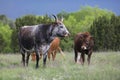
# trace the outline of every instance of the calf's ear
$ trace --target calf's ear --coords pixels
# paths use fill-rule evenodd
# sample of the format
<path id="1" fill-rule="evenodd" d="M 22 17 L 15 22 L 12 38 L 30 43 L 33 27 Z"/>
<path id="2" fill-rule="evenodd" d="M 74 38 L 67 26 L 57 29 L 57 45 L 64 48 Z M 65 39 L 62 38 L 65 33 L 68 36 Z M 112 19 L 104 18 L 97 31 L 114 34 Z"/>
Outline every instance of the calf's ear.
<path id="1" fill-rule="evenodd" d="M 91 35 L 90 40 L 94 40 L 94 37 L 92 36 Z"/>

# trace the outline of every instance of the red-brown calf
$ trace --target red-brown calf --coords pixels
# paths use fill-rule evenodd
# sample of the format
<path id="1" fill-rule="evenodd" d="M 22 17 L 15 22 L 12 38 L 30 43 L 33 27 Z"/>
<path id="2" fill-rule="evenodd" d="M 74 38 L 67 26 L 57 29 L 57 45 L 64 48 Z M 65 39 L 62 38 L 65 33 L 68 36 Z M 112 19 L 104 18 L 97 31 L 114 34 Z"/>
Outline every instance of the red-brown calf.
<path id="1" fill-rule="evenodd" d="M 90 64 L 90 60 L 93 49 L 94 43 L 93 37 L 91 36 L 89 32 L 84 32 L 86 33 L 78 33 L 75 37 L 74 42 L 74 46 L 75 58 L 74 56 L 75 62 L 77 62 L 78 52 L 80 52 L 81 53 L 80 58 L 80 60 L 79 60 L 81 63 L 83 65 L 85 61 L 85 54 L 88 55 L 87 62 L 88 60 L 88 66 Z"/>

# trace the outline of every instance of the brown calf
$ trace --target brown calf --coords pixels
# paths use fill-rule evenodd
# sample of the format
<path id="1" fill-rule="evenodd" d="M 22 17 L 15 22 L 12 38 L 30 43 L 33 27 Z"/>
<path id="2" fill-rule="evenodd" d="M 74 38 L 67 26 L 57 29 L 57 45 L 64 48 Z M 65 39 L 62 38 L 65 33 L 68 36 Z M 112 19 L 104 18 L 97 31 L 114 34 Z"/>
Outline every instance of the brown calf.
<path id="1" fill-rule="evenodd" d="M 75 37 L 74 42 L 74 46 L 75 58 L 74 56 L 75 62 L 77 62 L 78 52 L 80 52 L 81 53 L 80 60 L 79 60 L 81 63 L 83 65 L 85 61 L 85 54 L 88 55 L 87 62 L 88 60 L 88 66 L 90 64 L 90 60 L 93 49 L 94 43 L 93 37 L 91 36 L 89 32 L 84 32 L 86 33 L 78 33 Z"/>
<path id="2" fill-rule="evenodd" d="M 56 55 L 57 51 L 59 51 L 62 55 L 64 58 L 64 54 L 59 46 L 60 44 L 60 40 L 57 36 L 52 42 L 50 47 L 48 51 L 48 58 L 50 61 L 50 55 L 52 55 L 52 59 L 54 62 Z"/>

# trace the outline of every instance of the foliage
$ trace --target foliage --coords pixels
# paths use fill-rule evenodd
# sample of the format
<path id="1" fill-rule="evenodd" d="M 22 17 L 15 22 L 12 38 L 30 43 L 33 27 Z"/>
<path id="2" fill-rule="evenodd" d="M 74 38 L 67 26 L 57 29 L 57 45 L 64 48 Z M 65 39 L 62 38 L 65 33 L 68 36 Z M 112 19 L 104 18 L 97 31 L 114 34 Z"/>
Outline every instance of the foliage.
<path id="1" fill-rule="evenodd" d="M 10 47 L 11 39 L 12 28 L 11 30 L 10 27 L 7 25 L 5 25 L 0 22 L 0 48 L 1 46 L 0 52 L 11 52 L 12 51 Z"/>
<path id="2" fill-rule="evenodd" d="M 117 44 L 120 44 L 120 30 L 119 32 L 120 28 L 120 18 L 114 15 L 110 18 L 112 19 L 109 19 L 105 16 L 100 17 L 98 18 L 94 21 L 92 26 L 91 27 L 90 31 L 93 36 L 94 36 L 95 42 L 95 50 L 116 50 L 114 51 L 119 50 L 120 50 L 120 45 Z"/>
<path id="3" fill-rule="evenodd" d="M 15 25 L 13 21 L 9 19 L 4 15 L 0 15 L 0 22 L 4 23 L 3 24 L 3 25 L 7 25 L 6 24 L 10 26 L 11 28 L 15 28 Z"/>
<path id="4" fill-rule="evenodd" d="M 11 45 L 10 43 L 11 48 L 13 51 L 15 53 L 19 51 L 18 38 L 18 31 L 15 29 L 13 29 L 11 36 Z"/>
<path id="5" fill-rule="evenodd" d="M 35 25 L 40 24 L 47 23 L 51 22 L 51 20 L 49 16 L 48 15 L 42 16 L 28 15 L 24 16 L 16 19 L 15 23 L 17 28 L 18 29 L 20 29 L 18 28 L 26 25 L 30 26 L 31 25 Z"/>
<path id="6" fill-rule="evenodd" d="M 73 49 L 74 43 L 73 45 L 74 37 L 78 32 L 90 32 L 93 36 L 95 40 L 95 50 L 120 50 L 120 46 L 118 45 L 120 42 L 119 37 L 120 39 L 120 30 L 119 32 L 120 24 L 120 16 L 115 16 L 113 12 L 103 9 L 97 8 L 99 7 L 93 7 L 87 6 L 85 7 L 81 7 L 81 9 L 75 12 L 69 13 L 63 11 L 57 14 L 60 19 L 61 15 L 64 19 L 64 21 L 63 21 L 65 25 L 69 31 L 70 32 L 70 36 L 67 38 L 61 38 L 61 45 L 60 45 L 63 50 L 68 51 L 72 51 Z M 22 16 L 18 18 L 14 21 L 13 21 L 9 19 L 4 15 L 0 15 L 0 26 L 2 28 L 1 26 L 8 26 L 3 28 L 3 31 L 0 31 L 0 40 L 3 42 L 0 42 L 1 51 L 5 49 L 5 47 L 9 50 L 14 52 L 18 52 L 19 51 L 18 42 L 18 32 L 20 27 L 27 25 L 36 25 L 45 23 L 51 23 L 53 20 L 51 16 L 48 16 L 47 14 L 43 16 L 32 15 L 28 15 Z M 3 34 L 5 29 L 8 30 L 6 33 L 6 35 Z M 5 46 L 8 45 L 9 45 L 9 49 Z M 11 34 L 11 30 L 12 28 L 12 32 Z M 10 27 L 10 29 L 7 28 Z M 9 36 L 9 37 L 7 36 L 8 34 Z M 7 37 L 9 38 L 6 38 Z"/>
<path id="7" fill-rule="evenodd" d="M 101 9 L 97 7 L 92 7 L 88 6 L 86 7 L 81 7 L 81 9 L 79 11 L 71 13 L 67 13 L 69 14 L 65 13 L 64 11 L 65 14 L 63 14 L 61 15 L 63 16 L 67 14 L 67 15 L 70 15 L 68 16 L 67 16 L 65 20 L 64 19 L 64 23 L 69 30 L 71 35 L 70 34 L 70 39 L 69 40 L 67 39 L 65 39 L 69 41 L 67 42 L 69 43 L 62 42 L 64 47 L 64 51 L 65 49 L 67 52 L 68 48 L 70 50 L 74 49 L 72 48 L 73 46 L 74 36 L 79 32 L 88 32 L 94 20 L 102 16 L 105 16 L 109 19 L 112 15 L 113 13 L 109 11 L 102 9 Z M 65 44 L 67 46 L 64 46 Z"/>
<path id="8" fill-rule="evenodd" d="M 6 45 L 5 40 L 4 42 L 3 36 L 4 35 L 0 34 L 0 52 L 3 50 Z"/>

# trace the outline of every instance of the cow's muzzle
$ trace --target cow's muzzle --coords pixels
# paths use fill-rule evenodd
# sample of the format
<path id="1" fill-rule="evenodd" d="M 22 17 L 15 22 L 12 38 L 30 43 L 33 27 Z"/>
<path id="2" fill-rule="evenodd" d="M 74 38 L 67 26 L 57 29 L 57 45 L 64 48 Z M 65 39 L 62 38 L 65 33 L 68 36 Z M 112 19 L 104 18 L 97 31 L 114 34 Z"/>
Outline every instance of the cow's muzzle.
<path id="1" fill-rule="evenodd" d="M 63 33 L 65 37 L 70 36 L 70 33 L 69 32 L 65 32 Z"/>
<path id="2" fill-rule="evenodd" d="M 65 34 L 65 37 L 70 36 L 70 34 Z"/>

